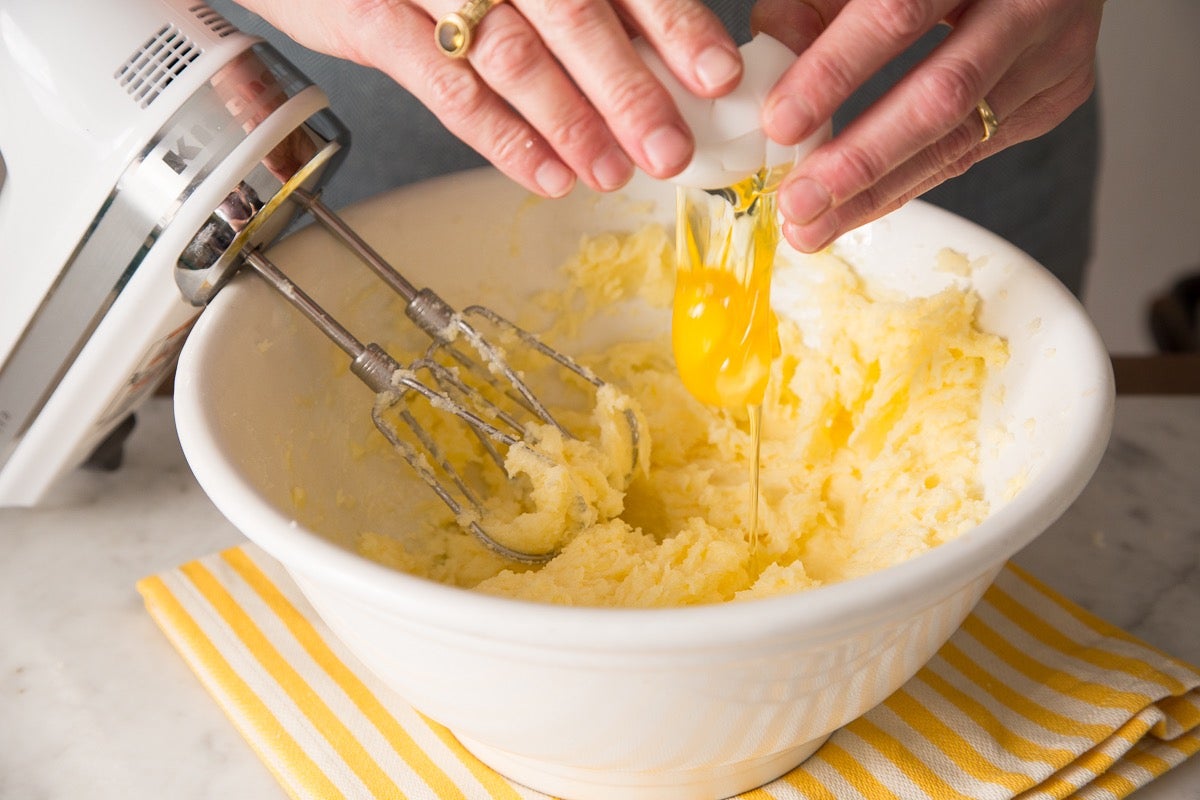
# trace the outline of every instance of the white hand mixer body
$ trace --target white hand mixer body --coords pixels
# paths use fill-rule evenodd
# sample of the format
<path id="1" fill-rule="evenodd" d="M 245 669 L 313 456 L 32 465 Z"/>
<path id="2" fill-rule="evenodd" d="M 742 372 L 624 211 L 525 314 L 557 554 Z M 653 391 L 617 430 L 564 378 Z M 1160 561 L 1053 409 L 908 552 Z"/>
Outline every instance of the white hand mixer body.
<path id="1" fill-rule="evenodd" d="M 281 202 L 297 187 L 316 191 L 344 151 L 346 132 L 328 110 L 327 98 L 263 41 L 243 34 L 202 4 L 172 0 L 124 0 L 120 3 L 14 3 L 0 17 L 0 159 L 0 264 L 4 287 L 0 295 L 0 505 L 35 505 L 59 475 L 76 466 L 156 386 L 171 367 L 199 308 L 181 295 L 177 272 L 196 302 L 203 302 L 243 246 L 271 242 L 298 212 L 294 204 Z M 177 265 L 200 231 L 218 221 L 229 246 L 194 274 Z M 238 194 L 258 197 L 264 206 L 249 219 L 237 219 Z"/>

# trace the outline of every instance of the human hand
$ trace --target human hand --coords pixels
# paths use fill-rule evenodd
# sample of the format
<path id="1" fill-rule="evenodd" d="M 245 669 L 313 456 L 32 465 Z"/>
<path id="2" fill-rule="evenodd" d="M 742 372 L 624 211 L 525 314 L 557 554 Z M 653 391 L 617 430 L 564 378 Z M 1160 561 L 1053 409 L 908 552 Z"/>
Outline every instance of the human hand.
<path id="1" fill-rule="evenodd" d="M 752 15 L 752 26 L 783 41 L 800 54 L 764 104 L 764 130 L 783 145 L 799 141 L 828 119 L 859 85 L 933 27 L 944 21 L 953 29 L 933 52 L 829 143 L 815 151 L 785 178 L 778 195 L 785 238 L 800 251 L 818 251 L 840 234 L 879 217 L 998 151 L 1050 131 L 1087 99 L 1095 86 L 1094 58 L 1104 0 L 758 0 Z M 1001 124 L 992 137 L 982 142 L 983 125 L 977 106 L 985 98 Z"/>
<path id="2" fill-rule="evenodd" d="M 382 70 L 430 109 L 449 130 L 526 188 L 545 196 L 560 197 L 579 179 L 600 192 L 619 188 L 632 177 L 635 165 L 654 177 L 671 177 L 690 161 L 694 140 L 666 91 L 635 53 L 629 33 L 643 34 L 686 87 L 703 96 L 718 96 L 733 88 L 741 77 L 741 63 L 737 48 L 717 18 L 698 0 L 510 0 L 493 7 L 477 26 L 467 59 L 450 59 L 434 46 L 435 20 L 458 9 L 462 0 L 237 0 L 300 43 L 317 50 Z"/>

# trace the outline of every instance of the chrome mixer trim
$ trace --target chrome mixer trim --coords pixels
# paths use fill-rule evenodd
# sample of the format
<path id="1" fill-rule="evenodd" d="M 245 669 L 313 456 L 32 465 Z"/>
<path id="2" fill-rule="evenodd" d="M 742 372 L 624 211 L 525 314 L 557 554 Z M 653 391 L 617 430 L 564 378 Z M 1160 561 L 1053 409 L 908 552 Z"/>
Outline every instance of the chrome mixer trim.
<path id="1" fill-rule="evenodd" d="M 113 188 L 0 369 L 0 469 L 8 462 L 22 437 L 61 382 L 82 349 L 162 233 L 168 228 L 191 195 L 252 131 L 285 102 L 313 84 L 271 47 L 259 42 L 221 68 L 177 110 L 119 176 Z M 319 111 L 301 125 L 314 140 L 326 140 L 317 130 L 343 135 L 342 128 L 327 111 Z"/>
<path id="2" fill-rule="evenodd" d="M 176 283 L 185 299 L 197 307 L 207 305 L 219 290 L 242 266 L 244 253 L 249 247 L 271 241 L 305 206 L 289 203 L 294 193 L 315 189 L 331 166 L 344 155 L 345 150 L 336 138 L 316 134 L 306 125 L 289 133 L 221 202 L 178 257 L 175 271 Z"/>

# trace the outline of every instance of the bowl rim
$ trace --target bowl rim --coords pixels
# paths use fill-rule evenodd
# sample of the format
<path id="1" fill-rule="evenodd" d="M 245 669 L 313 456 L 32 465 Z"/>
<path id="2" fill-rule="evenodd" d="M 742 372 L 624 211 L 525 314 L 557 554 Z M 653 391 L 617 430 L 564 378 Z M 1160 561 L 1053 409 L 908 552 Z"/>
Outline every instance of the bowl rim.
<path id="1" fill-rule="evenodd" d="M 887 217 L 916 213 L 942 215 L 957 225 L 972 225 L 1000 251 L 1014 255 L 1015 268 L 1038 271 L 1048 291 L 1059 292 L 1064 311 L 1085 338 L 1083 350 L 1089 362 L 1080 366 L 1096 380 L 1094 389 L 1082 394 L 1074 411 L 1077 421 L 1034 481 L 976 527 L 918 556 L 867 575 L 790 594 L 722 603 L 660 608 L 624 608 L 569 606 L 496 596 L 443 584 L 384 566 L 310 531 L 260 496 L 240 469 L 222 456 L 218 442 L 218 410 L 204 403 L 203 365 L 219 351 L 217 330 L 247 285 L 236 279 L 220 293 L 200 317 L 181 353 L 175 389 L 175 422 L 184 454 L 204 492 L 230 522 L 304 584 L 317 584 L 355 602 L 365 612 L 395 612 L 404 625 L 425 628 L 428 635 L 462 635 L 560 650 L 565 647 L 606 653 L 619 643 L 623 650 L 666 652 L 708 650 L 728 652 L 730 642 L 802 636 L 813 642 L 872 627 L 879 619 L 904 619 L 983 576 L 998 571 L 1006 561 L 1054 522 L 1079 495 L 1098 466 L 1110 437 L 1115 400 L 1111 363 L 1099 334 L 1077 298 L 1037 262 L 1010 243 L 970 221 L 917 199 Z M 930 583 L 941 587 L 937 594 L 926 591 Z"/>

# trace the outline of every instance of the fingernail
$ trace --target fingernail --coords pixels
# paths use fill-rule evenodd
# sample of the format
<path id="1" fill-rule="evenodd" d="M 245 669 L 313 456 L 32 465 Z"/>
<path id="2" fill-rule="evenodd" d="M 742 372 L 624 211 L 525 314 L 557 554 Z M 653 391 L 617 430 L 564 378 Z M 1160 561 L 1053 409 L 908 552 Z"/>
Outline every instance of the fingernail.
<path id="1" fill-rule="evenodd" d="M 740 74 L 742 67 L 740 60 L 734 53 L 720 46 L 712 46 L 701 53 L 696 60 L 695 67 L 697 79 L 706 89 L 715 90 L 730 83 Z"/>
<path id="2" fill-rule="evenodd" d="M 766 112 L 764 121 L 772 138 L 784 144 L 795 144 L 808 134 L 812 123 L 812 114 L 807 104 L 795 96 L 785 96 L 770 106 Z"/>
<path id="3" fill-rule="evenodd" d="M 781 187 L 778 200 L 781 213 L 794 225 L 804 225 L 811 222 L 828 209 L 832 203 L 831 195 L 822 184 L 812 178 L 802 177 Z"/>
<path id="4" fill-rule="evenodd" d="M 807 253 L 816 253 L 832 242 L 835 237 L 837 222 L 834 214 L 826 214 L 811 224 L 805 225 L 786 223 L 783 228 L 785 238 L 799 251 Z"/>
<path id="5" fill-rule="evenodd" d="M 652 172 L 658 177 L 673 174 L 684 167 L 691 155 L 692 145 L 690 137 L 674 125 L 665 125 L 650 133 L 643 142 L 646 157 L 650 164 Z"/>
<path id="6" fill-rule="evenodd" d="M 572 187 L 574 179 L 573 173 L 561 163 L 554 160 L 546 160 L 537 170 L 534 177 L 535 181 L 544 194 L 553 198 L 561 197 L 568 193 Z"/>
<path id="7" fill-rule="evenodd" d="M 619 146 L 613 146 L 593 162 L 592 167 L 593 177 L 602 190 L 608 191 L 620 188 L 632 177 L 634 166 Z"/>

